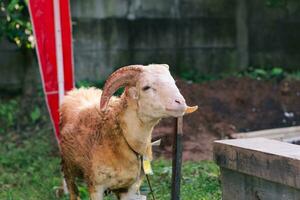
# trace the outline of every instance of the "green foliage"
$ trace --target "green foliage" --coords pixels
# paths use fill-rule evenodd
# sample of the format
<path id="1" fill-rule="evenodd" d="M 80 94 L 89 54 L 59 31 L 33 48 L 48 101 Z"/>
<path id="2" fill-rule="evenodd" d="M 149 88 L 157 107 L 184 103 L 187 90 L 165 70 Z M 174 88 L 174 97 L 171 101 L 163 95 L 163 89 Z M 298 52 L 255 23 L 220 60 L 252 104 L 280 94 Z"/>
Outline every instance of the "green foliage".
<path id="1" fill-rule="evenodd" d="M 285 78 L 287 73 L 283 69 L 279 67 L 275 67 L 270 69 L 256 68 L 257 69 L 250 68 L 245 71 L 239 72 L 237 75 L 237 76 L 242 77 L 248 77 L 259 80 L 263 79 L 266 80 L 275 80 L 279 81 Z"/>
<path id="2" fill-rule="evenodd" d="M 60 159 L 58 149 L 52 147 L 55 143 L 53 140 L 54 136 L 51 129 L 44 129 L 35 133 L 26 138 L 21 138 L 15 135 L 7 135 L 4 140 L 0 138 L 1 145 L 0 146 L 0 199 L 32 200 L 39 199 L 56 200 L 54 199 L 67 200 L 69 197 L 56 198 L 55 191 L 61 184 Z M 212 161 L 203 161 L 199 162 L 189 162 L 183 163 L 182 170 L 182 179 L 181 198 L 184 200 L 217 200 L 221 199 L 220 183 L 218 178 L 219 174 L 219 168 Z M 151 181 L 154 188 L 156 198 L 160 200 L 165 200 L 170 199 L 171 175 L 171 162 L 164 160 L 155 160 L 153 164 L 154 175 L 150 176 Z M 88 193 L 84 184 L 80 184 L 79 190 L 81 195 L 81 200 L 88 200 Z M 148 199 L 151 199 L 149 192 L 149 188 L 145 180 L 141 189 L 143 194 L 148 194 Z M 117 200 L 113 195 L 109 195 L 105 200 Z"/>
<path id="3" fill-rule="evenodd" d="M 279 67 L 267 68 L 269 67 L 263 68 L 254 68 L 250 67 L 245 70 L 237 72 L 233 72 L 224 74 L 201 74 L 195 70 L 188 70 L 184 72 L 179 73 L 178 76 L 186 80 L 191 81 L 198 83 L 202 83 L 204 82 L 222 79 L 230 77 L 247 77 L 258 80 L 270 80 L 279 82 L 280 81 L 284 79 L 300 80 L 300 71 L 288 71 L 284 70 L 284 68 Z"/>
<path id="4" fill-rule="evenodd" d="M 30 113 L 30 117 L 33 123 L 36 123 L 41 117 L 41 112 L 39 108 L 39 107 L 36 106 L 32 112 Z"/>
<path id="5" fill-rule="evenodd" d="M 27 6 L 27 1 L 23 0 L 0 0 L 0 39 L 5 36 L 10 41 L 16 44 L 18 47 L 30 49 L 34 48 L 34 40 L 32 28 L 29 17 Z"/>
<path id="6" fill-rule="evenodd" d="M 287 0 L 266 0 L 266 4 L 267 6 L 272 8 L 285 7 L 287 3 Z"/>
<path id="7" fill-rule="evenodd" d="M 16 114 L 18 111 L 18 101 L 14 99 L 6 102 L 0 100 L 0 125 L 1 123 L 0 130 L 0 134 L 5 132 L 6 131 L 14 125 L 16 120 Z"/>
<path id="8" fill-rule="evenodd" d="M 293 80 L 300 80 L 300 70 L 296 71 L 292 73 L 287 74 L 287 78 Z"/>

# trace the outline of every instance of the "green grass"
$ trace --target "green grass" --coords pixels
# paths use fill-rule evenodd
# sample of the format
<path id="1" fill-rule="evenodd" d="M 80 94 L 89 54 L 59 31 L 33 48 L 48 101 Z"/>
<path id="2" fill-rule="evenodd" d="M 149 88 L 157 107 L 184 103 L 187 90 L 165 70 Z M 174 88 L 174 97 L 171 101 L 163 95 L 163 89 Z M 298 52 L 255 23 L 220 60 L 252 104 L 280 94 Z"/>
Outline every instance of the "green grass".
<path id="1" fill-rule="evenodd" d="M 0 199 L 3 200 L 49 200 L 54 199 L 67 200 L 67 197 L 59 198 L 55 197 L 55 188 L 61 184 L 60 162 L 53 138 L 54 136 L 51 130 L 40 130 L 26 138 L 21 138 L 14 134 L 3 136 L 0 139 Z M 219 170 L 217 166 L 212 162 L 208 161 L 200 162 L 187 162 L 183 164 L 182 175 L 181 199 L 186 200 L 216 200 L 221 199 L 220 185 L 218 180 Z M 171 171 L 171 162 L 159 159 L 153 162 L 154 175 L 150 177 L 156 196 L 158 200 L 170 199 Z M 83 200 L 87 200 L 88 196 L 87 191 L 83 185 L 79 188 Z M 145 181 L 141 189 L 143 193 L 149 193 L 149 189 Z M 113 197 L 108 197 L 105 199 L 116 199 Z M 147 199 L 152 199 L 149 195 Z"/>
<path id="2" fill-rule="evenodd" d="M 60 162 L 59 158 L 52 155 L 52 148 L 49 139 L 50 135 L 45 131 L 41 131 L 29 138 L 16 138 L 16 135 L 7 136 L 2 139 L 0 149 L 0 200 L 7 200 L 52 199 L 55 199 L 54 186 L 59 185 L 61 180 L 60 175 Z"/>

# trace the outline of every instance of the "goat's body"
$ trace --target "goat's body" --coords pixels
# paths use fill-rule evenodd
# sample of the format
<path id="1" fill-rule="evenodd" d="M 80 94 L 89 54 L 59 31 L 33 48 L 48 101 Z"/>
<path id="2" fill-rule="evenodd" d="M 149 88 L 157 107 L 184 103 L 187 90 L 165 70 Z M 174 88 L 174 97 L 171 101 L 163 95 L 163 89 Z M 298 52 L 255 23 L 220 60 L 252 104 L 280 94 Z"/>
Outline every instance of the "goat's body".
<path id="1" fill-rule="evenodd" d="M 104 113 L 99 110 L 99 103 L 102 92 L 98 89 L 90 88 L 88 89 L 76 89 L 68 93 L 63 102 L 61 109 L 61 140 L 62 168 L 69 186 L 69 190 L 75 190 L 76 193 L 75 177 L 83 177 L 87 184 L 91 194 L 96 186 L 102 186 L 106 189 L 117 191 L 126 192 L 134 184 L 140 181 L 141 176 L 141 170 L 140 161 L 137 155 L 128 144 L 123 133 L 124 130 L 120 127 L 120 116 L 127 104 L 120 98 L 114 98 L 110 100 L 109 111 Z"/>
<path id="2" fill-rule="evenodd" d="M 152 156 L 151 138 L 153 129 L 162 117 L 174 117 L 183 116 L 187 107 L 184 99 L 176 85 L 174 80 L 170 73 L 168 65 L 162 64 L 152 64 L 147 66 L 137 65 L 127 66 L 119 69 L 109 76 L 105 83 L 103 92 L 94 88 L 84 89 L 76 89 L 68 93 L 63 102 L 61 109 L 61 143 L 62 165 L 70 195 L 71 200 L 77 200 L 78 194 L 75 182 L 76 177 L 82 176 L 87 184 L 89 189 L 90 196 L 92 200 L 103 200 L 103 192 L 107 189 L 113 190 L 121 200 L 127 200 L 132 199 L 131 194 L 136 193 L 144 176 L 141 167 L 141 162 L 137 154 L 151 160 Z M 120 87 L 125 87 L 125 91 L 120 98 L 112 97 L 113 93 Z"/>

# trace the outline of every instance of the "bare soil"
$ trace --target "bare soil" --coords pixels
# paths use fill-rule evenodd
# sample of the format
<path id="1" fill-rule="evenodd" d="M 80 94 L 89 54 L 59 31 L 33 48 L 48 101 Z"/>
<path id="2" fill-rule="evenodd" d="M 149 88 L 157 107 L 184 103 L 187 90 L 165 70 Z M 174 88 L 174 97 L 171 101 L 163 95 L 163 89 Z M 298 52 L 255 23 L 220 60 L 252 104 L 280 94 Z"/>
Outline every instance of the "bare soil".
<path id="1" fill-rule="evenodd" d="M 284 80 L 278 83 L 274 81 L 256 80 L 244 77 L 242 78 L 231 78 L 200 84 L 191 83 L 178 79 L 177 84 L 189 105 L 198 105 L 199 109 L 196 112 L 184 117 L 183 156 L 183 160 L 207 160 L 212 159 L 212 144 L 214 140 L 230 137 L 230 134 L 237 132 L 246 132 L 256 130 L 300 125 L 300 81 Z M 163 119 L 155 129 L 153 135 L 153 140 L 162 139 L 161 146 L 152 148 L 156 157 L 162 156 L 169 158 L 172 156 L 172 148 L 174 127 L 175 119 Z"/>

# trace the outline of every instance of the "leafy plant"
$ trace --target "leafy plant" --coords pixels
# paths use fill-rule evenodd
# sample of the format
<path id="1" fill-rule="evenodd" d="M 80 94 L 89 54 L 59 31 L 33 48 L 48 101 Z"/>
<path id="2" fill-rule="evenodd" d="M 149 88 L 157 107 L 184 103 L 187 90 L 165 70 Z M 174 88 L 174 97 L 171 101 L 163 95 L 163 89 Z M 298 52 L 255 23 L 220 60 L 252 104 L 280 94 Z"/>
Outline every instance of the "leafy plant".
<path id="1" fill-rule="evenodd" d="M 281 68 L 276 67 L 272 69 L 271 72 L 271 76 L 273 76 L 274 77 L 283 75 L 284 72 L 282 68 Z"/>
<path id="2" fill-rule="evenodd" d="M 245 71 L 239 72 L 237 75 L 237 76 L 242 77 L 249 77 L 255 79 L 262 80 L 260 79 L 269 80 L 275 80 L 279 81 L 285 78 L 286 77 L 286 73 L 282 68 L 278 67 L 276 67 L 269 69 L 260 68 L 252 69 L 254 68 L 249 68 Z"/>
<path id="3" fill-rule="evenodd" d="M 33 123 L 34 123 L 40 119 L 41 117 L 41 112 L 39 108 L 40 107 L 35 106 L 34 110 L 30 113 L 30 117 Z"/>
<path id="4" fill-rule="evenodd" d="M 16 44 L 18 47 L 30 49 L 34 48 L 34 40 L 32 28 L 29 17 L 27 6 L 27 1 L 23 0 L 0 0 L 0 39 L 4 37 L 8 38 L 8 40 Z"/>

